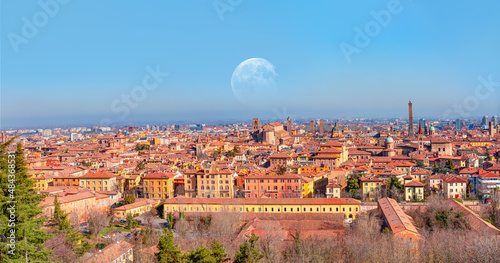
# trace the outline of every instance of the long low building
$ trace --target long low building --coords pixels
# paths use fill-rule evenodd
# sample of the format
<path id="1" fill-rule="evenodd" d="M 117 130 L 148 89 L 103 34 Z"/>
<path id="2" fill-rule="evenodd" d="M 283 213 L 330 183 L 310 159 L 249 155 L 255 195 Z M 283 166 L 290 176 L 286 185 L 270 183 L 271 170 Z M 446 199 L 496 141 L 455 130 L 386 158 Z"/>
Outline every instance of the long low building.
<path id="1" fill-rule="evenodd" d="M 171 212 L 241 212 L 264 213 L 342 213 L 345 219 L 355 219 L 360 211 L 361 201 L 350 198 L 309 198 L 305 199 L 299 198 L 207 198 L 187 198 L 181 196 L 163 201 L 165 215 Z"/>
<path id="2" fill-rule="evenodd" d="M 394 235 L 404 241 L 408 241 L 414 243 L 418 242 L 420 235 L 413 223 L 413 219 L 404 212 L 399 205 L 396 200 L 389 198 L 383 198 L 378 200 L 378 208 L 381 212 L 384 219 L 384 225 L 391 230 Z"/>
<path id="3" fill-rule="evenodd" d="M 134 203 L 121 206 L 114 209 L 114 213 L 115 217 L 125 218 L 129 215 L 131 215 L 135 217 L 141 215 L 146 212 L 150 211 L 156 206 L 159 204 L 159 200 L 145 199 L 140 198 L 142 199 L 137 199 Z"/>

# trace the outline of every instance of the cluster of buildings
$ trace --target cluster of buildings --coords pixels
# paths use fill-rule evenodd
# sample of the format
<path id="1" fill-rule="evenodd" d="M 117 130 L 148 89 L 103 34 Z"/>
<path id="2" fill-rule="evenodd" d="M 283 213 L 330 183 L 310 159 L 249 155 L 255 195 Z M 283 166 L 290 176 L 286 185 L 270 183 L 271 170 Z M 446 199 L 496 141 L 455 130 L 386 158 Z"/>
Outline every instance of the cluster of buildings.
<path id="1" fill-rule="evenodd" d="M 282 212 L 291 208 L 282 205 L 295 202 L 298 206 L 306 198 L 313 206 L 316 199 L 335 199 L 327 202 L 340 202 L 341 198 L 357 198 L 364 201 L 374 201 L 387 197 L 395 177 L 402 186 L 401 199 L 407 201 L 422 200 L 432 192 L 451 198 L 477 197 L 486 202 L 500 184 L 499 143 L 498 122 L 488 121 L 488 126 L 460 119 L 459 130 L 455 121 L 426 121 L 421 119 L 414 128 L 412 104 L 409 102 L 409 122 L 404 120 L 305 120 L 294 122 L 289 118 L 283 122 L 262 123 L 257 117 L 250 123 L 240 123 L 229 125 L 197 125 L 195 130 L 192 126 L 169 125 L 165 126 L 109 128 L 105 127 L 38 130 L 13 130 L 2 132 L 0 137 L 3 142 L 16 135 L 25 147 L 27 164 L 38 193 L 50 193 L 44 202 L 48 216 L 53 195 L 59 195 L 62 202 L 68 203 L 68 209 L 88 210 L 91 205 L 100 210 L 100 205 L 113 206 L 126 195 L 167 205 L 172 200 L 194 200 L 209 209 L 212 200 L 237 200 L 243 204 L 265 199 L 274 200 L 267 211 Z M 348 182 L 354 176 L 358 181 L 357 197 Z M 68 187 L 78 189 L 61 194 L 54 191 Z M 344 213 L 345 218 L 355 218 L 355 213 Z M 313 209 L 323 210 L 323 206 L 319 205 Z M 83 209 L 79 204 L 82 199 L 85 205 Z M 96 201 L 108 198 L 103 204 Z M 267 205 L 259 208 L 264 212 Z M 278 211 L 273 209 L 282 206 Z"/>

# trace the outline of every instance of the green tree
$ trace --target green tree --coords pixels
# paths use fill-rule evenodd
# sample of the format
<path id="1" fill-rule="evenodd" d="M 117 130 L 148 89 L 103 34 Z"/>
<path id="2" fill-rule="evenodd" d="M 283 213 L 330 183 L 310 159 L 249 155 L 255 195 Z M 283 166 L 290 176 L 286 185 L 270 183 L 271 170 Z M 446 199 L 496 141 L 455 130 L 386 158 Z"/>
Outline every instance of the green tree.
<path id="1" fill-rule="evenodd" d="M 131 204 L 135 202 L 135 198 L 134 195 L 130 194 L 128 195 L 126 195 L 124 199 L 125 199 L 126 204 Z"/>
<path id="2" fill-rule="evenodd" d="M 235 153 L 240 153 L 240 150 L 238 146 L 236 145 L 235 145 L 232 151 Z"/>
<path id="3" fill-rule="evenodd" d="M 58 200 L 57 194 L 54 198 L 54 211 L 53 216 L 50 223 L 55 227 L 56 227 L 58 231 L 66 231 L 68 230 L 72 227 L 68 218 L 68 214 L 61 210 L 60 203 Z"/>
<path id="4" fill-rule="evenodd" d="M 234 263 L 252 263 L 259 262 L 264 256 L 264 255 L 260 253 L 260 250 L 257 242 L 259 238 L 259 237 L 252 233 L 251 237 L 243 242 L 244 243 L 240 245 L 239 251 L 238 249 L 235 254 Z"/>
<path id="5" fill-rule="evenodd" d="M 137 145 L 136 143 L 135 150 L 139 152 L 139 151 L 146 150 L 150 149 L 150 146 L 146 144 L 142 143 L 138 143 Z"/>
<path id="6" fill-rule="evenodd" d="M 404 191 L 404 187 L 399 179 L 395 176 L 391 176 L 387 181 L 387 188 L 390 189 L 394 188 L 401 192 Z"/>
<path id="7" fill-rule="evenodd" d="M 211 245 L 211 249 L 212 253 L 211 255 L 214 259 L 216 263 L 221 263 L 226 262 L 230 260 L 227 256 L 224 246 L 221 244 L 216 239 Z"/>
<path id="8" fill-rule="evenodd" d="M 283 175 L 286 171 L 287 170 L 285 166 L 279 166 L 278 169 L 277 174 L 279 175 Z"/>
<path id="9" fill-rule="evenodd" d="M 174 220 L 172 212 L 170 212 L 167 214 L 167 218 L 166 219 L 168 223 L 168 227 L 170 230 L 173 229 Z"/>
<path id="10" fill-rule="evenodd" d="M 453 171 L 455 170 L 455 166 L 452 160 L 451 159 L 447 159 L 449 160 L 446 162 L 445 168 L 449 169 Z"/>
<path id="11" fill-rule="evenodd" d="M 156 255 L 156 257 L 159 263 L 177 263 L 183 261 L 183 257 L 181 251 L 176 247 L 178 246 L 174 243 L 174 239 L 172 231 L 165 229 L 164 228 L 163 233 L 160 237 L 157 247 L 159 251 Z"/>
<path id="12" fill-rule="evenodd" d="M 438 166 L 435 164 L 432 170 L 434 174 L 438 174 L 441 173 L 445 174 L 448 173 L 453 174 L 454 172 L 455 171 L 444 166 Z"/>
<path id="13" fill-rule="evenodd" d="M 0 146 L 0 236 L 3 236 L 0 240 L 0 262 L 7 262 L 49 262 L 50 251 L 43 247 L 43 243 L 51 237 L 41 228 L 44 223 L 45 219 L 42 215 L 42 211 L 39 205 L 43 196 L 37 195 L 34 189 L 34 182 L 27 173 L 22 145 L 18 143 L 15 154 L 9 153 L 7 151 L 8 146 L 12 143 L 13 139 Z M 15 240 L 15 250 L 7 245 Z M 12 176 L 12 171 L 15 176 Z"/>
<path id="14" fill-rule="evenodd" d="M 132 215 L 133 214 L 129 214 L 127 217 L 127 227 L 130 229 L 132 229 L 138 226 L 138 225 L 137 221 L 135 221 Z"/>
<path id="15" fill-rule="evenodd" d="M 142 170 L 146 169 L 144 162 L 143 163 L 142 161 L 138 163 L 136 167 L 136 170 Z"/>
<path id="16" fill-rule="evenodd" d="M 493 157 L 492 156 L 489 152 L 489 151 L 486 152 L 486 156 L 485 160 L 488 161 L 492 161 Z"/>
<path id="17" fill-rule="evenodd" d="M 358 197 L 359 193 L 360 184 L 358 176 L 360 175 L 355 174 L 357 175 L 352 175 L 347 181 L 347 185 L 346 187 L 347 191 L 351 193 L 354 198 Z"/>
<path id="18" fill-rule="evenodd" d="M 203 246 L 202 246 L 190 251 L 186 256 L 185 254 L 186 261 L 189 263 L 199 263 L 197 262 L 204 263 L 214 263 L 216 262 L 214 258 L 212 257 L 210 249 L 207 248 Z"/>
<path id="19" fill-rule="evenodd" d="M 417 160 L 417 167 L 421 168 L 425 168 L 425 166 L 423 162 Z"/>
<path id="20" fill-rule="evenodd" d="M 83 236 L 72 226 L 68 218 L 68 214 L 63 211 L 60 206 L 57 195 L 54 198 L 54 211 L 53 216 L 50 221 L 51 225 L 60 233 L 64 233 L 66 241 L 71 247 L 73 251 L 77 256 L 81 256 L 88 251 L 90 247 L 87 241 L 85 241 Z"/>

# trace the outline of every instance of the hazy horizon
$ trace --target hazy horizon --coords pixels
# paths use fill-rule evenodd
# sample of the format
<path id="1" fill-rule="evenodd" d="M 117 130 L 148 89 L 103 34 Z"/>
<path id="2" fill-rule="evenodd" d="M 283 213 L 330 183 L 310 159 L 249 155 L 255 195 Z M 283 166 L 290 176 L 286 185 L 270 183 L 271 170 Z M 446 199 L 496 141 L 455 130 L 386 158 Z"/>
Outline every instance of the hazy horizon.
<path id="1" fill-rule="evenodd" d="M 412 99 L 414 118 L 478 118 L 484 115 L 499 115 L 500 71 L 498 64 L 500 60 L 500 1 L 486 1 L 479 4 L 468 1 L 458 1 L 451 3 L 428 3 L 406 0 L 368 1 L 352 3 L 323 1 L 308 3 L 284 1 L 232 1 L 232 6 L 226 1 L 138 2 L 121 2 L 69 1 L 65 4 L 49 0 L 43 1 L 14 2 L 1 2 L 2 39 L 1 54 L 1 128 L 144 122 L 224 120 L 248 120 L 254 117 L 284 121 L 288 115 L 297 118 L 408 118 L 407 100 Z"/>

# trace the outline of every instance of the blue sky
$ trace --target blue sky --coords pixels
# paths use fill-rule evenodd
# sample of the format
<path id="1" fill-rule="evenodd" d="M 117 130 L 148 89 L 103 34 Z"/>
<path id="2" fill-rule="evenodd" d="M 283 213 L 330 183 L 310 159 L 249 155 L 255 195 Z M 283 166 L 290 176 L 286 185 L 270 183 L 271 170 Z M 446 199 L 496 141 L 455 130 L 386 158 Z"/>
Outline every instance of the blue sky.
<path id="1" fill-rule="evenodd" d="M 474 90 L 481 84 L 480 77 L 500 83 L 500 2 L 491 0 L 478 4 L 472 1 L 285 1 L 239 0 L 91 1 L 68 1 L 64 4 L 51 0 L 42 0 L 43 3 L 58 3 L 56 9 L 51 4 L 48 12 L 36 1 L 1 1 L 1 111 L 3 127 L 92 123 L 97 124 L 105 120 L 114 123 L 142 121 L 214 120 L 221 119 L 280 118 L 282 114 L 297 117 L 406 117 L 408 99 L 412 98 L 415 115 L 425 117 L 458 116 L 452 105 L 479 102 L 467 109 L 466 116 L 499 115 L 499 90 L 477 97 Z M 255 106 L 240 103 L 231 90 L 231 77 L 235 68 L 249 58 L 263 58 L 272 63 L 279 78 L 279 92 L 272 104 Z M 125 116 L 112 109 L 113 102 L 128 94 L 149 74 L 146 68 L 157 68 L 168 74 L 155 89 L 146 91 L 145 95 Z M 366 34 L 366 26 L 377 22 L 372 13 L 388 12 L 390 5 L 398 7 L 399 12 L 393 13 L 385 26 L 379 24 L 380 31 L 368 35 L 369 43 L 350 56 L 350 63 L 341 49 L 341 42 L 355 47 L 356 26 Z M 36 34 L 26 36 L 26 22 L 35 23 L 37 18 Z M 220 16 L 214 5 L 228 9 Z"/>

